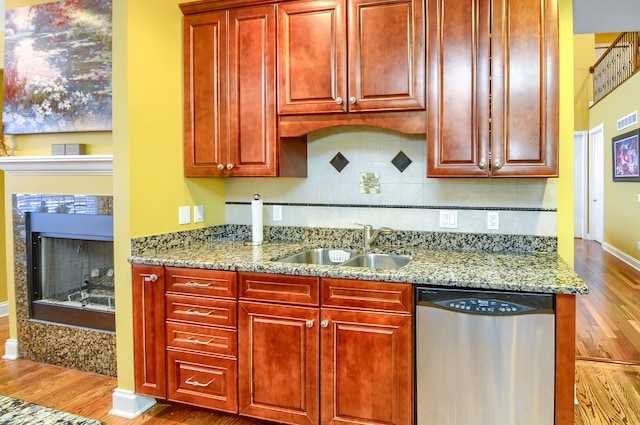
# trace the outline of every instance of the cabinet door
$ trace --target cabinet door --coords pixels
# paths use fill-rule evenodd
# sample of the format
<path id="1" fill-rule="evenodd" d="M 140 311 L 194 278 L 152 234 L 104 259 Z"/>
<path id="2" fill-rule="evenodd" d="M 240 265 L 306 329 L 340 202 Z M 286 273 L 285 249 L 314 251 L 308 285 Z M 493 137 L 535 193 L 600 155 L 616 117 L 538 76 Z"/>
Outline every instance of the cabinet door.
<path id="1" fill-rule="evenodd" d="M 272 421 L 293 424 L 317 424 L 319 420 L 319 326 L 318 322 L 319 312 L 317 308 L 298 307 L 240 301 L 239 306 L 238 352 L 239 412 L 244 415 Z"/>
<path id="2" fill-rule="evenodd" d="M 347 112 L 346 26 L 344 12 L 344 0 L 330 0 L 321 2 L 300 2 L 284 3 L 278 6 L 278 113 L 285 114 L 315 113 L 328 112 Z"/>
<path id="3" fill-rule="evenodd" d="M 558 24 L 556 0 L 503 0 L 493 2 L 492 55 L 492 102 L 493 106 L 492 125 L 492 176 L 515 176 L 554 177 L 558 175 L 558 77 Z M 503 22 L 498 21 L 500 17 L 504 18 Z"/>
<path id="4" fill-rule="evenodd" d="M 217 168 L 219 164 L 226 165 L 228 161 L 228 124 L 226 120 L 228 104 L 227 99 L 227 19 L 225 10 L 185 17 L 183 23 L 184 83 L 184 175 L 190 177 L 224 175 L 224 171 Z"/>
<path id="5" fill-rule="evenodd" d="M 133 298 L 134 363 L 135 387 L 136 393 L 154 397 L 165 398 L 166 384 L 165 359 L 164 272 L 163 266 L 132 265 Z"/>
<path id="6" fill-rule="evenodd" d="M 413 342 L 412 319 L 410 315 L 405 315 L 326 309 L 322 308 L 322 324 L 321 337 L 322 341 L 321 348 L 322 379 L 321 384 L 321 415 L 323 424 L 413 424 Z"/>
<path id="7" fill-rule="evenodd" d="M 348 0 L 348 29 L 349 111 L 400 110 L 425 109 L 424 65 L 425 49 L 424 0 Z"/>
<path id="8" fill-rule="evenodd" d="M 229 11 L 229 85 L 230 159 L 228 176 L 277 176 L 276 162 L 275 63 L 276 30 L 275 5 L 264 6 L 233 9 Z"/>
<path id="9" fill-rule="evenodd" d="M 428 22 L 427 43 L 428 80 L 427 87 L 428 98 L 427 117 L 427 144 L 428 148 L 427 173 L 428 177 L 488 177 L 490 172 L 489 161 L 489 93 L 490 85 L 489 66 L 490 18 L 489 1 L 479 0 L 428 0 L 427 9 Z"/>

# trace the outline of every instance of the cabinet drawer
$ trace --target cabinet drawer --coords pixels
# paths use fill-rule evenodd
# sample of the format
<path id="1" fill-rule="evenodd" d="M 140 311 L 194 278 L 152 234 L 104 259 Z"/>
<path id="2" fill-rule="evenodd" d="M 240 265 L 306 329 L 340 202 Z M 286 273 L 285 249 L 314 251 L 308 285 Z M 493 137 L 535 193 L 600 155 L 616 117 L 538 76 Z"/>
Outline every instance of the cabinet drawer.
<path id="1" fill-rule="evenodd" d="M 198 351 L 207 354 L 213 354 L 237 357 L 237 333 L 235 330 L 180 323 L 166 322 L 166 342 L 168 347 Z"/>
<path id="2" fill-rule="evenodd" d="M 185 322 L 228 327 L 235 328 L 237 325 L 237 302 L 234 301 L 210 298 L 201 298 L 193 296 L 187 296 L 172 294 L 166 294 L 166 319 Z"/>
<path id="3" fill-rule="evenodd" d="M 171 292 L 236 299 L 237 297 L 236 272 L 183 268 L 165 267 L 165 288 L 167 292 Z"/>
<path id="4" fill-rule="evenodd" d="M 167 353 L 168 364 L 167 395 L 168 400 L 186 403 L 197 406 L 234 413 L 238 412 L 236 376 L 237 372 L 237 361 L 233 359 L 176 351 L 169 349 Z"/>
<path id="5" fill-rule="evenodd" d="M 271 301 L 289 304 L 319 306 L 319 278 L 315 277 L 271 274 L 255 273 L 239 273 L 239 298 L 246 300 Z"/>
<path id="6" fill-rule="evenodd" d="M 336 307 L 411 313 L 413 309 L 413 285 L 405 283 L 400 283 L 344 279 L 322 278 L 322 307 Z"/>

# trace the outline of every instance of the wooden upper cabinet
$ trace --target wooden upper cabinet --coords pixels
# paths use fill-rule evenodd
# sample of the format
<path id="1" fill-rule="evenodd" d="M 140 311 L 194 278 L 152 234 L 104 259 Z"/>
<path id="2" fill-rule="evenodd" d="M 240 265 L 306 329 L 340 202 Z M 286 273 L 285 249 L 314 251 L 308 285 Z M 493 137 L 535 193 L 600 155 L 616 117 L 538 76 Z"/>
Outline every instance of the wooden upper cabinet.
<path id="1" fill-rule="evenodd" d="M 227 74 L 227 14 L 224 10 L 205 14 L 185 16 L 183 23 L 183 43 L 184 61 L 183 65 L 184 101 L 184 173 L 188 176 L 208 176 L 222 173 L 217 167 L 228 162 L 228 152 L 229 130 L 226 120 L 228 99 Z"/>
<path id="2" fill-rule="evenodd" d="M 416 110 L 424 109 L 424 21 L 423 2 L 418 0 L 334 0 L 329 1 L 291 2 L 278 5 L 278 113 L 283 114 L 305 114 L 339 112 Z"/>
<path id="3" fill-rule="evenodd" d="M 427 9 L 428 22 L 427 43 L 427 111 L 428 177 L 555 177 L 558 173 L 558 27 L 556 0 L 504 0 L 491 2 L 487 0 L 428 0 Z"/>
<path id="4" fill-rule="evenodd" d="M 268 5 L 235 9 L 229 10 L 229 103 L 230 125 L 229 163 L 231 166 L 230 175 L 255 176 L 277 176 L 276 159 L 276 133 L 275 52 L 275 6 Z"/>
<path id="5" fill-rule="evenodd" d="M 184 19 L 184 172 L 186 177 L 215 176 L 273 176 L 306 177 L 306 137 L 278 138 L 276 112 L 276 5 L 251 6 L 191 14 L 191 4 L 184 4 L 182 9 L 187 14 Z"/>

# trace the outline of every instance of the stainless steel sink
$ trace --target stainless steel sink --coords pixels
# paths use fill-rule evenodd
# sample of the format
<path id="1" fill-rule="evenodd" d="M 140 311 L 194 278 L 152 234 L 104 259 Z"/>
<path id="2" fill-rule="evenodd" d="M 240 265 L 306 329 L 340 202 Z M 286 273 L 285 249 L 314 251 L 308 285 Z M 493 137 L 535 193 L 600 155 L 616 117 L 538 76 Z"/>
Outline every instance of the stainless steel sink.
<path id="1" fill-rule="evenodd" d="M 331 248 L 316 248 L 312 249 L 308 249 L 286 257 L 275 260 L 279 262 L 294 263 L 320 265 L 338 265 L 358 255 L 358 251 L 349 249 Z"/>
<path id="2" fill-rule="evenodd" d="M 392 269 L 401 267 L 407 264 L 413 259 L 411 255 L 393 254 L 369 253 L 358 255 L 351 259 L 341 264 L 341 266 L 359 267 L 363 267 L 381 269 Z"/>

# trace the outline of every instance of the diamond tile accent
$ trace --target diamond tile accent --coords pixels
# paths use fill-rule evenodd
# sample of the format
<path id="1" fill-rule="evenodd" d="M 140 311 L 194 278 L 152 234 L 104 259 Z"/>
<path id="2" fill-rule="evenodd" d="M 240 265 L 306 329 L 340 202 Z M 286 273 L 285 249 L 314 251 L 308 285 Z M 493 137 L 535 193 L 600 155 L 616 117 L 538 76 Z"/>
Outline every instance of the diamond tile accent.
<path id="1" fill-rule="evenodd" d="M 392 159 L 391 163 L 401 172 L 403 172 L 412 162 L 412 160 L 402 151 L 401 151 Z"/>
<path id="2" fill-rule="evenodd" d="M 333 167 L 339 172 L 341 172 L 349 163 L 349 162 L 346 157 L 345 158 L 341 152 L 338 152 L 331 160 L 330 162 Z"/>

